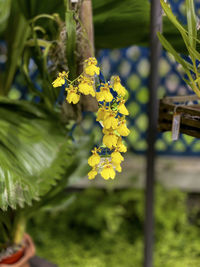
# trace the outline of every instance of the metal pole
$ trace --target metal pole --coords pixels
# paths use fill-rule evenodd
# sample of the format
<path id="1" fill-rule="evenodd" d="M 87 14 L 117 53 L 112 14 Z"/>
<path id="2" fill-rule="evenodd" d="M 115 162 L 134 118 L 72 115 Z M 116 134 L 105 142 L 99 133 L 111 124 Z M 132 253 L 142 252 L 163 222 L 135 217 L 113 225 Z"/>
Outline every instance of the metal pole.
<path id="1" fill-rule="evenodd" d="M 158 109 L 157 90 L 159 78 L 158 73 L 158 65 L 161 49 L 161 45 L 157 37 L 157 32 L 161 31 L 162 23 L 162 13 L 160 4 L 160 0 L 151 0 L 151 6 L 150 39 L 150 63 L 149 90 L 149 103 L 148 110 L 149 122 L 147 139 L 148 145 L 146 161 L 147 166 L 146 169 L 146 192 L 145 209 L 145 236 L 144 259 L 144 267 L 153 267 L 153 254 L 154 232 L 154 189 L 155 167 L 155 158 L 156 154 L 155 149 L 155 144 L 157 132 L 157 117 Z"/>

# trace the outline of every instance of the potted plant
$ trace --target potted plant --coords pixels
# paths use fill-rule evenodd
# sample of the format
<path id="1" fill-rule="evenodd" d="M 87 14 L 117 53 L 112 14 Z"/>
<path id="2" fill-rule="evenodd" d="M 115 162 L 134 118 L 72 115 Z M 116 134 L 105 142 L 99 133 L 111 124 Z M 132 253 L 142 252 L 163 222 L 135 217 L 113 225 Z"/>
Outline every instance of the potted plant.
<path id="1" fill-rule="evenodd" d="M 200 95 L 200 71 L 199 66 L 200 54 L 197 47 L 198 47 L 200 42 L 198 36 L 198 25 L 197 18 L 195 12 L 194 4 L 193 0 L 186 0 L 186 5 L 187 27 L 183 26 L 177 19 L 172 12 L 170 6 L 163 0 L 161 0 L 161 4 L 165 14 L 179 32 L 182 38 L 182 42 L 183 42 L 188 55 L 187 59 L 182 57 L 180 53 L 176 50 L 164 36 L 164 35 L 158 32 L 158 37 L 163 46 L 170 54 L 174 56 L 175 60 L 180 64 L 180 66 L 184 81 L 188 84 L 190 88 L 194 91 L 195 95 L 186 96 L 168 97 L 165 98 L 160 101 L 159 116 L 159 131 L 167 131 L 174 127 L 174 131 L 179 131 L 186 134 L 199 138 L 200 136 L 199 132 L 200 126 L 199 120 L 200 116 L 200 110 L 198 104 L 187 105 L 187 103 L 193 101 L 198 102 Z"/>

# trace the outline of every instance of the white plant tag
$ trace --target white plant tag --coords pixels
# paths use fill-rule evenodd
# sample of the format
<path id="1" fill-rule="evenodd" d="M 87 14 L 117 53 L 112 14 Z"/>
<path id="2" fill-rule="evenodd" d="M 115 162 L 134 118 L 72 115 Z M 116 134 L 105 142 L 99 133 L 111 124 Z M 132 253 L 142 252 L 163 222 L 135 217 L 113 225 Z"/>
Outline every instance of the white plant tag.
<path id="1" fill-rule="evenodd" d="M 172 141 L 178 140 L 180 131 L 180 130 L 181 114 L 176 113 L 173 115 L 172 128 Z"/>

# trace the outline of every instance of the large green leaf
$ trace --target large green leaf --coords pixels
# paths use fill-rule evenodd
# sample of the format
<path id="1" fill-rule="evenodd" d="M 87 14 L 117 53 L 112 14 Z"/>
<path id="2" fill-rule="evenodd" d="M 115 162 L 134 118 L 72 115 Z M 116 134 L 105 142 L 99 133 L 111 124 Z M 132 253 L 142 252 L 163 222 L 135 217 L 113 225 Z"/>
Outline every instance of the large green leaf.
<path id="1" fill-rule="evenodd" d="M 32 200 L 38 200 L 43 195 L 48 192 L 52 185 L 56 185 L 56 181 L 64 172 L 65 168 L 70 165 L 73 160 L 72 149 L 72 145 L 67 135 L 64 127 L 61 123 L 56 113 L 47 111 L 37 105 L 32 104 L 21 101 L 19 102 L 2 99 L 0 101 L 0 208 L 6 210 L 8 206 L 14 209 L 18 206 L 24 207 L 24 203 L 31 204 Z"/>
<path id="2" fill-rule="evenodd" d="M 122 1 L 116 0 L 93 0 L 94 28 L 95 26 L 95 47 L 100 48 L 111 48 L 124 47 L 129 46 L 135 44 L 148 44 L 149 37 L 150 5 L 148 0 L 139 1 L 133 0 L 126 0 Z"/>
<path id="3" fill-rule="evenodd" d="M 55 13 L 59 13 L 63 16 L 61 17 L 64 18 L 64 11 L 65 13 L 64 5 L 64 1 L 62 0 L 55 0 L 57 1 L 50 0 L 52 1 L 46 0 L 12 0 L 17 2 L 20 9 L 23 14 L 27 19 L 31 19 L 40 14 L 44 13 L 49 14 Z"/>
<path id="4" fill-rule="evenodd" d="M 136 45 L 149 46 L 150 28 L 150 0 L 103 0 L 99 1 L 97 0 L 93 0 L 94 27 L 95 31 L 95 48 L 116 48 L 127 47 L 132 45 Z M 186 50 L 180 34 L 179 32 L 170 20 L 166 16 L 163 19 L 163 32 L 166 37 L 173 45 L 180 52 L 185 52 Z"/>

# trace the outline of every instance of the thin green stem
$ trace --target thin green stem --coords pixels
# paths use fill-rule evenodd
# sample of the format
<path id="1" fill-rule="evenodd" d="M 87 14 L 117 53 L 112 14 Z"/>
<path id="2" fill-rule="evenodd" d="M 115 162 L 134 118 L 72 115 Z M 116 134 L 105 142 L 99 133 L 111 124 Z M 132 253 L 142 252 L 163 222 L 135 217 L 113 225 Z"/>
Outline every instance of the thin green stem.
<path id="1" fill-rule="evenodd" d="M 187 74 L 192 86 L 191 86 L 193 90 L 197 95 L 200 99 L 200 91 L 196 85 L 196 84 L 192 77 L 190 72 L 188 70 Z"/>
<path id="2" fill-rule="evenodd" d="M 19 244 L 23 240 L 24 232 L 25 234 L 26 224 L 26 218 L 24 214 L 22 213 L 18 213 L 20 214 L 17 214 L 14 222 L 13 233 L 13 240 L 12 240 L 14 244 Z"/>
<path id="3" fill-rule="evenodd" d="M 66 78 L 67 81 L 71 84 L 72 84 L 80 78 L 80 76 L 84 73 L 81 73 L 78 77 L 73 80 L 72 81 Z"/>
<path id="4" fill-rule="evenodd" d="M 195 59 L 193 57 L 192 61 L 194 69 L 194 71 L 195 73 L 198 86 L 200 89 L 200 82 L 199 75 L 196 65 Z"/>

